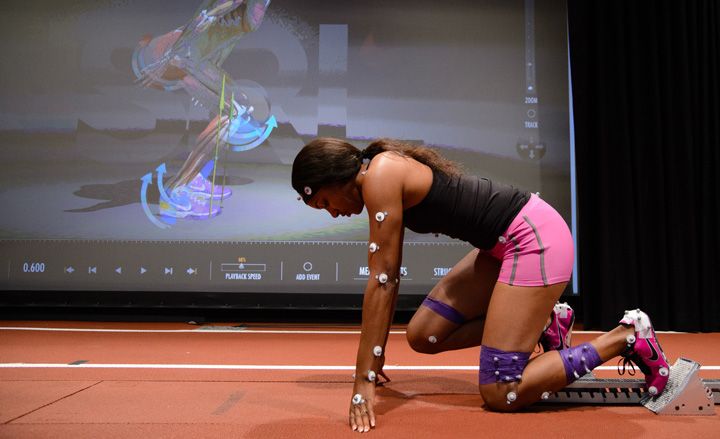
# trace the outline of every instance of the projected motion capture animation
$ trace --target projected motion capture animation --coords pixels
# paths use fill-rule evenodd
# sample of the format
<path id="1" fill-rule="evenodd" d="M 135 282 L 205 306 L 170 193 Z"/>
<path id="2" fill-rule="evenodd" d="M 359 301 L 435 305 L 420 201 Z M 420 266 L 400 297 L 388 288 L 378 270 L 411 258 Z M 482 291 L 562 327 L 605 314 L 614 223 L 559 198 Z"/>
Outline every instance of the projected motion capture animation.
<path id="1" fill-rule="evenodd" d="M 449 9 L 428 1 L 338 3 L 323 1 L 199 1 L 117 2 L 79 0 L 69 7 L 48 2 L 34 12 L 45 23 L 23 44 L 38 57 L 2 66 L 0 129 L 3 163 L 1 200 L 10 212 L 0 220 L 3 257 L 10 265 L 10 284 L 23 288 L 48 285 L 92 289 L 102 284 L 124 289 L 177 287 L 186 289 L 295 291 L 308 282 L 329 290 L 358 291 L 369 275 L 365 259 L 367 220 L 361 215 L 335 220 L 326 214 L 301 208 L 289 185 L 291 163 L 304 144 L 318 136 L 333 136 L 362 148 L 377 138 L 391 138 L 417 145 L 432 146 L 472 174 L 502 181 L 534 193 L 539 191 L 569 223 L 571 217 L 567 96 L 567 57 L 564 9 L 545 1 L 465 1 Z M 467 246 L 450 238 L 406 231 L 405 291 L 424 291 L 444 275 Z M 7 29 L 27 34 L 27 10 L 12 7 L 5 16 Z M 24 264 L 45 263 L 43 272 L 23 272 Z M 53 75 L 33 76 L 38 64 Z M 16 50 L 3 40 L 7 54 Z M 63 245 L 42 240 L 63 240 Z"/>
<path id="2" fill-rule="evenodd" d="M 191 153 L 168 186 L 169 197 L 162 184 L 162 174 L 158 170 L 158 188 L 161 198 L 160 215 L 178 218 L 211 218 L 219 213 L 219 204 L 212 205 L 215 199 L 223 200 L 233 194 L 230 188 L 215 186 L 219 145 L 237 151 L 249 150 L 261 144 L 276 125 L 273 115 L 261 122 L 255 119 L 253 106 L 248 97 L 232 80 L 220 66 L 230 54 L 238 40 L 244 35 L 257 29 L 262 22 L 269 0 L 251 1 L 239 0 L 227 2 L 204 1 L 195 17 L 184 27 L 154 38 L 144 38 L 133 55 L 133 70 L 143 85 L 169 91 L 183 89 L 191 96 L 194 105 L 200 104 L 212 114 L 217 114 L 198 137 Z M 269 103 L 266 98 L 262 104 L 269 109 Z M 227 115 L 223 115 L 224 108 L 228 108 Z"/>

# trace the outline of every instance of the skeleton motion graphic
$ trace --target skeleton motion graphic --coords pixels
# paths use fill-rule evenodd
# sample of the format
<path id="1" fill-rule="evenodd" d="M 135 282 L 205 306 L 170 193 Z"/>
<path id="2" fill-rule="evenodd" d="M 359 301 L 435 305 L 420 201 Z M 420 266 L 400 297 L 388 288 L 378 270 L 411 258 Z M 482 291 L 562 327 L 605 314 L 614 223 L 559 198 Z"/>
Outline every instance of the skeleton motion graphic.
<path id="1" fill-rule="evenodd" d="M 212 201 L 225 199 L 233 193 L 229 188 L 215 184 L 218 150 L 246 151 L 260 145 L 277 125 L 275 119 L 270 113 L 270 104 L 266 97 L 249 99 L 247 92 L 240 88 L 221 67 L 239 40 L 246 34 L 258 29 L 262 22 L 270 0 L 205 0 L 191 20 L 184 26 L 154 38 L 147 36 L 140 41 L 132 57 L 132 69 L 143 86 L 169 91 L 184 89 L 190 96 L 194 105 L 201 105 L 213 115 L 213 119 L 197 138 L 193 149 L 177 174 L 167 184 L 167 197 L 161 197 L 160 215 L 176 218 L 210 218 L 220 213 L 220 203 Z M 267 119 L 260 121 L 255 118 L 256 113 L 267 113 Z"/>

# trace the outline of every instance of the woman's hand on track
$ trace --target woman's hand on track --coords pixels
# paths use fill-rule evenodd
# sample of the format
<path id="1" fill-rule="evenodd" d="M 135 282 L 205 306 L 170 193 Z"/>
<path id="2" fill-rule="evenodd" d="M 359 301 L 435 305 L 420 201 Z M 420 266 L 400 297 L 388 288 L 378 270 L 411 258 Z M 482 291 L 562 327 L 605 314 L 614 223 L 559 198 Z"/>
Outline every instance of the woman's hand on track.
<path id="1" fill-rule="evenodd" d="M 353 431 L 366 432 L 375 427 L 374 401 L 375 399 L 375 383 L 363 380 L 355 383 L 353 394 L 353 399 L 350 403 L 349 418 L 349 423 Z M 361 395 L 361 399 L 358 401 L 355 395 Z"/>

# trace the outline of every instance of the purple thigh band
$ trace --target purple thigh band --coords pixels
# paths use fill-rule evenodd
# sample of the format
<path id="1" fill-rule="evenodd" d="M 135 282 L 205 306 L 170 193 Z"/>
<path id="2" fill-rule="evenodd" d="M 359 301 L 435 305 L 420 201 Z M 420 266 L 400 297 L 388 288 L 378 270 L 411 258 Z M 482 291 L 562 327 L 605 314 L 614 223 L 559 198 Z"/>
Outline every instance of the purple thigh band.
<path id="1" fill-rule="evenodd" d="M 480 359 L 479 384 L 487 384 L 499 382 L 509 382 L 520 381 L 522 378 L 522 374 L 529 360 L 530 353 L 522 352 L 508 352 L 492 348 L 485 346 L 481 346 Z"/>
<path id="2" fill-rule="evenodd" d="M 564 364 L 568 385 L 588 373 L 593 369 L 603 363 L 595 348 L 590 343 L 585 343 L 578 346 L 558 351 Z"/>
<path id="3" fill-rule="evenodd" d="M 452 307 L 444 303 L 434 299 L 428 296 L 422 303 L 422 305 L 427 307 L 436 313 L 448 320 L 454 323 L 459 325 L 464 324 L 466 320 L 464 316 L 459 312 Z"/>

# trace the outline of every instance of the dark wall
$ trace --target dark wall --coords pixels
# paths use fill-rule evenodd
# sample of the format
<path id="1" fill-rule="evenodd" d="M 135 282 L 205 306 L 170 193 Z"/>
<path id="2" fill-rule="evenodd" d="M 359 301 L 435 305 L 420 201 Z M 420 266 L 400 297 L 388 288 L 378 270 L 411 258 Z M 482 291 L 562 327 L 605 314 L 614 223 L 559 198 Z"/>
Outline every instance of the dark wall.
<path id="1" fill-rule="evenodd" d="M 580 229 L 580 273 L 584 323 L 587 328 L 609 328 L 616 324 L 624 309 L 639 307 L 647 311 L 658 329 L 695 331 L 720 331 L 720 303 L 718 284 L 720 236 L 717 231 L 720 220 L 720 57 L 720 5 L 714 1 L 678 1 L 570 0 L 569 23 L 575 121 Z"/>

